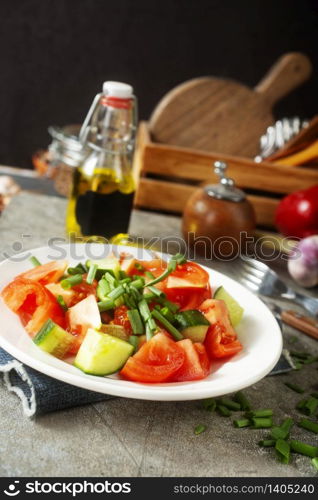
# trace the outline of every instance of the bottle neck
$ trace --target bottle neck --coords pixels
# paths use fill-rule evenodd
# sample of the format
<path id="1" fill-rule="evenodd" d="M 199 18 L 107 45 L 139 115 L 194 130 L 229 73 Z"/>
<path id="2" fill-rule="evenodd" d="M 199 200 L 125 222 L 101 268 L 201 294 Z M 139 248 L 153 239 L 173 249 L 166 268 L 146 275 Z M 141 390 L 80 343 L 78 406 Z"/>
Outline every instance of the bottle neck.
<path id="1" fill-rule="evenodd" d="M 131 109 L 133 104 L 133 99 L 131 98 L 126 99 L 109 96 L 103 96 L 101 100 L 101 104 L 106 107 L 107 106 L 120 109 Z"/>

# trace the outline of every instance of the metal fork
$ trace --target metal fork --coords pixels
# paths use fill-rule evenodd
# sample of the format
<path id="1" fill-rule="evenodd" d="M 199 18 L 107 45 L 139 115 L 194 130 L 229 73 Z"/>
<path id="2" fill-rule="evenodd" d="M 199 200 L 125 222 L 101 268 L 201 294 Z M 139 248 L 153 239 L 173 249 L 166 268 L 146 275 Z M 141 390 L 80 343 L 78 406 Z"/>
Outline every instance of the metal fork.
<path id="1" fill-rule="evenodd" d="M 244 256 L 237 261 L 233 270 L 242 284 L 255 293 L 272 298 L 278 298 L 301 306 L 313 316 L 317 316 L 318 312 L 318 299 L 313 298 L 302 295 L 286 285 L 279 277 L 276 272 L 271 269 L 264 263 L 249 257 Z"/>

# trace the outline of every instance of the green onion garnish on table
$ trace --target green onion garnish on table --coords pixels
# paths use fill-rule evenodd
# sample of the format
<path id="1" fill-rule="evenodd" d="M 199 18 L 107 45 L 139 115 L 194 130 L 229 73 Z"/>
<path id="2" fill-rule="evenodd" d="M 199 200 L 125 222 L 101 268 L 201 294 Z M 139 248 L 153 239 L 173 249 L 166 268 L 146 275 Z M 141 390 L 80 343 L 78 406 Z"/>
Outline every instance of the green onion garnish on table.
<path id="1" fill-rule="evenodd" d="M 290 460 L 290 447 L 289 443 L 282 439 L 278 439 L 276 442 L 275 447 L 276 453 L 280 461 L 285 464 L 288 464 Z"/>
<path id="2" fill-rule="evenodd" d="M 289 382 L 285 382 L 284 385 L 289 388 L 295 392 L 300 393 L 300 394 L 305 392 L 305 390 L 301 387 L 296 384 Z"/>
<path id="3" fill-rule="evenodd" d="M 232 412 L 226 407 L 217 403 L 217 410 L 222 416 L 226 417 L 230 417 L 232 414 Z"/>
<path id="4" fill-rule="evenodd" d="M 220 398 L 219 403 L 224 406 L 231 410 L 236 411 L 240 411 L 241 409 L 241 405 L 238 403 L 228 398 Z"/>
<path id="5" fill-rule="evenodd" d="M 251 424 L 253 425 L 250 427 L 254 429 L 271 428 L 273 424 L 272 419 L 271 417 L 252 417 L 251 420 Z"/>
<path id="6" fill-rule="evenodd" d="M 234 420 L 233 423 L 235 427 L 240 428 L 249 427 L 251 425 L 251 421 L 248 419 L 236 419 L 238 420 Z"/>
<path id="7" fill-rule="evenodd" d="M 276 426 L 272 427 L 271 432 L 271 437 L 274 439 L 286 439 L 289 435 L 291 429 L 294 423 L 293 419 L 291 418 L 286 418 L 282 423 L 280 426 Z"/>
<path id="8" fill-rule="evenodd" d="M 267 439 L 265 440 L 260 440 L 258 444 L 260 445 L 258 446 L 267 447 L 271 447 L 275 446 L 276 442 L 276 440 L 272 439 Z"/>
<path id="9" fill-rule="evenodd" d="M 246 411 L 247 410 L 251 410 L 251 404 L 242 391 L 238 391 L 234 396 L 234 400 L 238 402 L 240 405 L 242 410 Z"/>
<path id="10" fill-rule="evenodd" d="M 298 424 L 298 426 L 305 429 L 315 433 L 316 434 L 318 434 L 318 423 L 312 421 L 307 419 L 302 419 Z"/>
<path id="11" fill-rule="evenodd" d="M 267 417 L 271 417 L 273 414 L 273 410 L 271 409 L 259 409 L 261 410 L 250 411 L 246 412 L 245 415 L 247 418 L 251 418 L 256 417 L 256 418 Z"/>
<path id="12" fill-rule="evenodd" d="M 195 427 L 194 432 L 195 435 L 199 435 L 200 434 L 206 430 L 206 426 L 201 424 Z"/>
<path id="13" fill-rule="evenodd" d="M 81 283 L 82 283 L 83 279 L 82 274 L 78 274 L 74 275 L 62 280 L 61 283 L 62 288 L 66 290 L 72 288 L 72 287 Z"/>
<path id="14" fill-rule="evenodd" d="M 310 445 L 307 444 L 296 440 L 291 440 L 290 442 L 290 446 L 292 450 L 293 451 L 303 455 L 308 456 L 312 458 L 316 457 L 318 453 L 318 447 Z"/>
<path id="15" fill-rule="evenodd" d="M 34 256 L 31 256 L 29 259 L 29 260 L 35 268 L 36 267 L 37 267 L 41 265 L 40 261 Z"/>

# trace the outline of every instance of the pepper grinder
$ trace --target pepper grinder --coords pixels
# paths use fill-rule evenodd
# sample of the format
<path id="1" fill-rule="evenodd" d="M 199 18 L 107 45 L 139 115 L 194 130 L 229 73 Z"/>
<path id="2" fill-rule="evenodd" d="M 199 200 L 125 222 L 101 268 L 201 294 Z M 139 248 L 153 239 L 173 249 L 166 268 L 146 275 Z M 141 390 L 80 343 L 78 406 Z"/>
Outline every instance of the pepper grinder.
<path id="1" fill-rule="evenodd" d="M 185 239 L 194 250 L 207 258 L 217 257 L 223 259 L 233 258 L 245 250 L 246 238 L 252 235 L 255 225 L 255 213 L 252 205 L 246 198 L 245 192 L 236 187 L 234 180 L 226 175 L 227 164 L 217 160 L 214 164 L 214 171 L 219 177 L 219 184 L 208 185 L 195 191 L 188 200 L 183 214 L 182 231 Z"/>

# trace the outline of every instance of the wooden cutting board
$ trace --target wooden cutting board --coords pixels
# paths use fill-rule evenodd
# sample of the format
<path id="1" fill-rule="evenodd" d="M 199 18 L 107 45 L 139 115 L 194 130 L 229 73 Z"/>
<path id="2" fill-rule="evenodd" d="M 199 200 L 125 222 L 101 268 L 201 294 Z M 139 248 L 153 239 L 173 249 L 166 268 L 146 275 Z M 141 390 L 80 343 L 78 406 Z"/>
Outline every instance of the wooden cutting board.
<path id="1" fill-rule="evenodd" d="M 281 57 L 256 87 L 252 89 L 238 82 L 214 77 L 203 77 L 190 80 L 179 85 L 166 94 L 157 105 L 150 118 L 150 130 L 153 140 L 157 142 L 207 151 L 252 157 L 259 153 L 259 138 L 274 121 L 272 109 L 277 102 L 308 79 L 312 69 L 311 63 L 307 56 L 301 53 L 288 53 Z"/>

